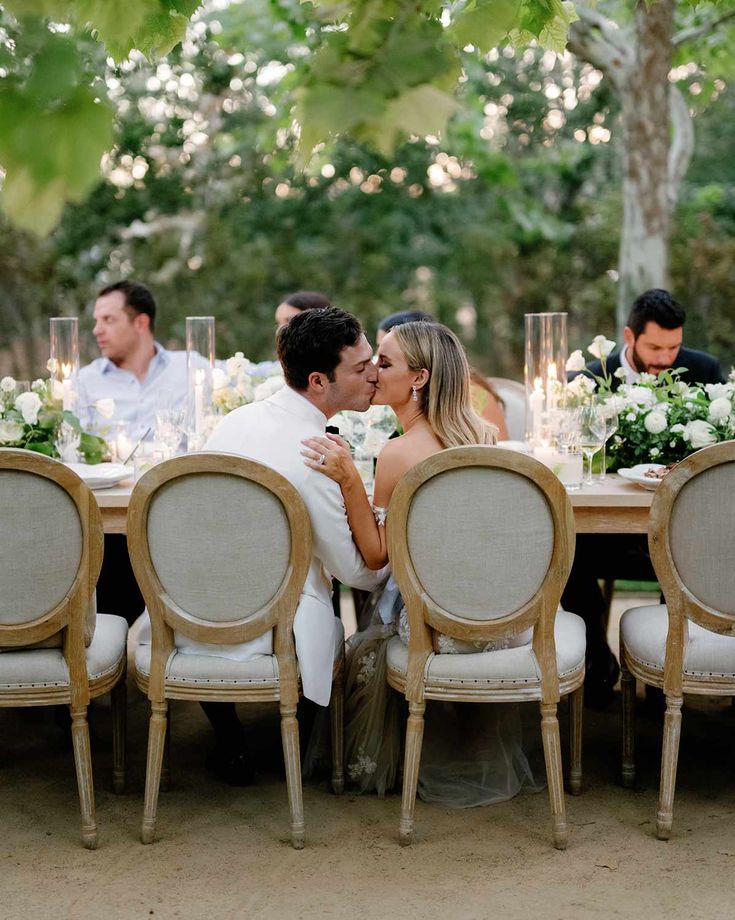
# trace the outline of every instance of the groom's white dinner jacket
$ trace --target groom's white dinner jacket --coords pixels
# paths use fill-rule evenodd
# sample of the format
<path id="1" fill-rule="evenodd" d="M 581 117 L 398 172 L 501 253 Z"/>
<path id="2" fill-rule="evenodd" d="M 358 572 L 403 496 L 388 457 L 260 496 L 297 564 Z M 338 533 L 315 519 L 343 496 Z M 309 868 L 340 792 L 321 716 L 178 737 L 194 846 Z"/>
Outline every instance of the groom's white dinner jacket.
<path id="1" fill-rule="evenodd" d="M 330 697 L 335 643 L 343 641 L 343 628 L 334 616 L 331 602 L 332 576 L 348 586 L 370 590 L 378 585 L 387 570 L 373 571 L 367 568 L 354 544 L 339 486 L 326 476 L 307 467 L 301 454 L 303 438 L 324 435 L 327 420 L 323 413 L 297 392 L 286 386 L 267 399 L 237 409 L 224 418 L 205 445 L 205 450 L 235 453 L 265 464 L 279 472 L 296 487 L 304 501 L 310 516 L 313 534 L 313 556 L 294 621 L 295 646 L 300 667 L 304 696 L 321 705 L 327 705 Z M 260 647 L 251 651 L 263 653 L 267 650 Z"/>

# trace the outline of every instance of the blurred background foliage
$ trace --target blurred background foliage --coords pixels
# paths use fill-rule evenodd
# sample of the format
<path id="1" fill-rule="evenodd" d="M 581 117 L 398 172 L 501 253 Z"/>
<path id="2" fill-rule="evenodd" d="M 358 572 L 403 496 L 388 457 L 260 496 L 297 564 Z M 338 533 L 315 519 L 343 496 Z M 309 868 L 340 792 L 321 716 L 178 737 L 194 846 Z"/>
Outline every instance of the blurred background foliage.
<path id="1" fill-rule="evenodd" d="M 371 337 L 380 318 L 395 310 L 421 307 L 459 331 L 477 368 L 499 376 L 522 376 L 523 313 L 561 309 L 570 313 L 570 348 L 583 346 L 599 331 L 612 336 L 621 206 L 616 101 L 592 66 L 538 47 L 464 53 L 458 112 L 442 137 L 412 138 L 386 157 L 352 139 L 319 148 L 304 172 L 293 165 L 297 138 L 290 112 L 300 73 L 297 63 L 310 52 L 309 29 L 291 8 L 293 0 L 250 0 L 194 19 L 183 43 L 155 65 L 136 52 L 119 64 L 108 58 L 105 83 L 118 122 L 114 146 L 103 160 L 102 177 L 83 201 L 67 205 L 54 232 L 43 241 L 0 218 L 0 370 L 26 378 L 43 372 L 47 317 L 62 314 L 82 315 L 87 359 L 97 356 L 89 331 L 95 293 L 102 285 L 126 276 L 150 285 L 159 303 L 158 337 L 166 344 L 181 347 L 185 315 L 211 313 L 217 317 L 217 352 L 222 357 L 241 349 L 254 360 L 273 355 L 273 311 L 285 294 L 297 289 L 320 289 L 363 320 Z M 695 112 L 696 149 L 675 217 L 671 261 L 672 289 L 689 311 L 686 344 L 714 351 L 728 368 L 735 360 L 735 314 L 731 302 L 735 270 L 735 98 L 721 79 L 709 83 L 695 65 L 678 76 Z"/>

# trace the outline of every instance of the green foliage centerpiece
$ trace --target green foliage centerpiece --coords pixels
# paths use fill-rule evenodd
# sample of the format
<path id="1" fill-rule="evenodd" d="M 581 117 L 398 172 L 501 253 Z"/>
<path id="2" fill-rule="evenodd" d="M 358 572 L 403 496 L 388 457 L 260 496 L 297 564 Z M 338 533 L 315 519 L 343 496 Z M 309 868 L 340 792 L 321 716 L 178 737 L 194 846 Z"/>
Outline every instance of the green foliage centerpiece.
<path id="1" fill-rule="evenodd" d="M 648 462 L 674 464 L 698 449 L 735 438 L 735 368 L 731 372 L 726 383 L 689 385 L 680 379 L 686 368 L 671 369 L 655 375 L 643 373 L 634 384 L 621 383 L 613 393 L 611 376 L 606 371 L 606 359 L 614 343 L 599 335 L 589 350 L 602 362 L 602 375 L 579 374 L 567 385 L 572 397 L 582 401 L 594 395 L 613 402 L 618 416 L 618 427 L 607 447 L 607 466 L 611 472 Z M 580 370 L 579 362 L 582 357 L 579 351 L 571 355 L 566 369 L 572 371 Z M 618 369 L 615 375 L 624 380 L 626 371 Z"/>
<path id="2" fill-rule="evenodd" d="M 53 458 L 60 458 L 59 439 L 63 426 L 79 439 L 78 450 L 85 462 L 92 464 L 101 462 L 107 453 L 107 444 L 103 439 L 83 431 L 79 419 L 72 412 L 62 409 L 59 401 L 54 398 L 53 381 L 39 379 L 34 381 L 29 392 L 18 392 L 19 388 L 13 377 L 6 376 L 0 382 L 0 447 L 13 447 L 37 452 Z"/>

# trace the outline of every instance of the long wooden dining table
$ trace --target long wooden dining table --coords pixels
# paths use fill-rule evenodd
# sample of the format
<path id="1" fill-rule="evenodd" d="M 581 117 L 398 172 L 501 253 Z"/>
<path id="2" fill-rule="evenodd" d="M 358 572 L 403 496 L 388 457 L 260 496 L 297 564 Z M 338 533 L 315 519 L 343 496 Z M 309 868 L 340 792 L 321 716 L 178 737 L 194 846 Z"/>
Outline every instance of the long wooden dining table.
<path id="1" fill-rule="evenodd" d="M 653 492 L 626 481 L 614 474 L 609 474 L 604 482 L 598 482 L 577 492 L 570 493 L 577 533 L 643 533 L 647 531 L 649 513 Z M 132 481 L 124 481 L 117 486 L 93 492 L 102 513 L 105 533 L 126 533 L 127 509 L 133 486 Z"/>

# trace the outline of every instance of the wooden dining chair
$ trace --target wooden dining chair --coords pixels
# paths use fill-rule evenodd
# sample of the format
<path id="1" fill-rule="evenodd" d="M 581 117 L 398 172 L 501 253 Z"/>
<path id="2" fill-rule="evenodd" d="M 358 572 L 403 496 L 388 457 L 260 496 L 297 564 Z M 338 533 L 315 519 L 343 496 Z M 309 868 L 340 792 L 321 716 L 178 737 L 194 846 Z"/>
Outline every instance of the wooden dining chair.
<path id="1" fill-rule="evenodd" d="M 657 837 L 668 840 L 673 824 L 673 808 L 684 693 L 717 696 L 735 696 L 735 568 L 731 557 L 735 540 L 735 518 L 733 500 L 735 493 L 735 440 L 699 450 L 670 470 L 657 488 L 651 507 L 649 523 L 649 551 L 666 603 L 629 609 L 623 615 L 620 625 L 620 643 L 623 716 L 622 784 L 631 787 L 635 779 L 634 743 L 636 680 L 663 689 L 666 699 L 658 811 L 656 819 Z"/>
<path id="2" fill-rule="evenodd" d="M 569 694 L 571 747 L 570 789 L 575 795 L 581 788 L 582 699 L 585 662 L 585 627 L 580 617 L 556 609 L 571 566 L 575 526 L 570 501 L 559 479 L 538 461 L 516 452 L 481 446 L 446 449 L 416 465 L 400 481 L 391 500 L 387 522 L 389 557 L 407 609 L 410 634 L 408 647 L 396 636 L 387 645 L 388 683 L 407 697 L 409 711 L 405 747 L 403 793 L 399 833 L 401 844 L 411 843 L 426 699 L 484 703 L 539 700 L 555 847 L 566 848 L 568 835 L 563 787 L 557 704 L 561 695 Z M 532 627 L 532 645 L 474 654 L 436 654 L 433 648 L 432 631 L 464 640 L 487 643 L 513 637 Z"/>
<path id="3" fill-rule="evenodd" d="M 127 625 L 125 619 L 96 613 L 93 596 L 103 557 L 103 532 L 101 515 L 93 494 L 77 475 L 62 463 L 27 450 L 0 449 L 0 686 L 0 707 L 23 707 L 64 704 L 70 707 L 72 741 L 81 809 L 83 844 L 93 850 L 98 843 L 87 710 L 90 700 L 111 691 L 113 724 L 113 785 L 116 792 L 122 792 L 125 778 L 126 645 Z"/>
<path id="4" fill-rule="evenodd" d="M 305 842 L 297 713 L 299 678 L 292 625 L 312 556 L 312 535 L 308 512 L 297 490 L 281 474 L 257 462 L 230 454 L 198 453 L 164 462 L 146 473 L 134 487 L 129 506 L 127 531 L 132 564 L 150 615 L 153 645 L 138 645 L 135 657 L 136 681 L 151 703 L 142 841 L 149 844 L 155 837 L 157 804 L 164 751 L 169 699 L 245 703 L 279 702 L 293 846 L 299 850 Z M 337 793 L 344 789 L 342 758 L 343 646 L 335 651 L 332 698 L 333 787 Z M 273 630 L 273 652 L 244 662 L 216 656 L 216 645 L 246 643 Z M 210 655 L 177 652 L 176 635 L 214 646 Z"/>
<path id="5" fill-rule="evenodd" d="M 503 401 L 503 410 L 509 439 L 521 441 L 525 438 L 526 391 L 524 385 L 518 381 L 507 378 L 497 377 L 489 377 L 489 381 Z"/>

